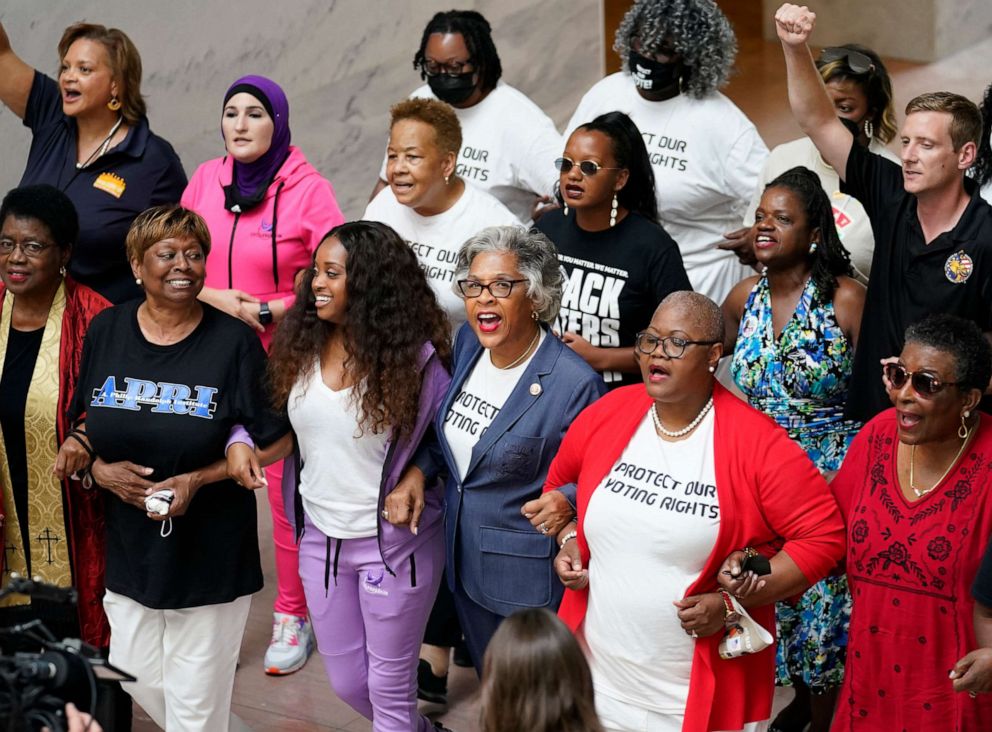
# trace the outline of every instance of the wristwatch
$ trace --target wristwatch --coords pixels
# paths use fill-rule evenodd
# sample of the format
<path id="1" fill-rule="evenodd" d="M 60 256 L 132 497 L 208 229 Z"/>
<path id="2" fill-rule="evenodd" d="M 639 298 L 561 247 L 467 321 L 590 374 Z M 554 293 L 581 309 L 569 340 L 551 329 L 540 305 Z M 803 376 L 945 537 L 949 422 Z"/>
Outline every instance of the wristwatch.
<path id="1" fill-rule="evenodd" d="M 263 325 L 270 325 L 273 321 L 273 315 L 270 309 L 268 302 L 261 302 L 259 309 L 259 322 Z"/>

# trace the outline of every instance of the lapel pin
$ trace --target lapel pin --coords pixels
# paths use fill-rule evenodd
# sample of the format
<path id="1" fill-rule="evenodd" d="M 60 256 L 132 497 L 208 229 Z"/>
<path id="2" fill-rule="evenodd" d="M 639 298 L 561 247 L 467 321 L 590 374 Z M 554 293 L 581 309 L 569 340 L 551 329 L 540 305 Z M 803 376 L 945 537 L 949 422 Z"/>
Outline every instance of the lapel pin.
<path id="1" fill-rule="evenodd" d="M 542 387 L 537 383 L 532 383 L 529 388 L 529 392 L 532 396 L 536 396 L 540 395 L 542 391 Z"/>

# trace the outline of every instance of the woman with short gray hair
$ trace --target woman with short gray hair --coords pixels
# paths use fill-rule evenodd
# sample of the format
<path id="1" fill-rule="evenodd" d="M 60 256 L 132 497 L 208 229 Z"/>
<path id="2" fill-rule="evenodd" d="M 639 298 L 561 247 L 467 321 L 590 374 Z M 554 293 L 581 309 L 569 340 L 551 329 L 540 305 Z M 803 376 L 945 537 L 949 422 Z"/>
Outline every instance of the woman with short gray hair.
<path id="1" fill-rule="evenodd" d="M 468 649 L 478 672 L 489 641 L 502 619 L 523 607 L 546 607 L 555 611 L 563 594 L 551 564 L 557 552 L 554 536 L 574 515 L 574 485 L 540 496 L 546 473 L 567 427 L 577 415 L 606 391 L 602 379 L 576 354 L 551 333 L 549 325 L 557 315 L 564 283 L 554 245 L 542 234 L 518 226 L 488 227 L 462 245 L 456 263 L 455 290 L 464 300 L 467 321 L 455 335 L 452 383 L 435 420 L 444 464 L 449 476 L 445 489 L 446 511 L 447 576 Z"/>

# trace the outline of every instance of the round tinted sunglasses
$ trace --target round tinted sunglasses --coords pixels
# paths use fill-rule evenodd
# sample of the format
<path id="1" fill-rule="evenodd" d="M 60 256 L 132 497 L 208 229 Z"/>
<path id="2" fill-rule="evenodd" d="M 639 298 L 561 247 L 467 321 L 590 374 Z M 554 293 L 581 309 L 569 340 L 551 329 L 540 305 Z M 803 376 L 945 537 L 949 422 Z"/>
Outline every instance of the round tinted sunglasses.
<path id="1" fill-rule="evenodd" d="M 958 382 L 949 382 L 943 381 L 935 375 L 927 372 L 919 371 L 913 372 L 909 371 L 899 364 L 890 363 L 883 367 L 884 375 L 894 388 L 901 389 L 909 381 L 916 392 L 921 396 L 927 398 L 932 397 L 948 386 L 958 385 Z"/>
<path id="2" fill-rule="evenodd" d="M 577 165 L 581 173 L 585 176 L 593 176 L 597 174 L 599 170 L 620 170 L 623 168 L 615 167 L 605 167 L 591 160 L 585 160 L 577 163 L 569 158 L 563 157 L 555 160 L 555 168 L 562 173 L 568 173 L 573 167 Z"/>

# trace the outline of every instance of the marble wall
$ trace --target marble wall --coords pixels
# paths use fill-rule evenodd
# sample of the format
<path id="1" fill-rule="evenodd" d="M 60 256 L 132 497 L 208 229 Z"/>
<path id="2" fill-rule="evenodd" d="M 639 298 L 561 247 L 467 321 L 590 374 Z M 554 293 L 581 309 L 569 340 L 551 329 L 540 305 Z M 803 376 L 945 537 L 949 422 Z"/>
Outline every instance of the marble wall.
<path id="1" fill-rule="evenodd" d="M 992 3 L 987 0 L 822 0 L 808 4 L 818 14 L 814 40 L 819 47 L 855 42 L 871 47 L 883 56 L 923 62 L 935 61 L 988 38 L 992 32 Z M 764 36 L 771 41 L 776 39 L 773 17 L 783 0 L 762 0 Z"/>
<path id="2" fill-rule="evenodd" d="M 490 20 L 504 69 L 503 80 L 527 93 L 562 128 L 584 91 L 602 76 L 603 42 L 599 0 L 467 0 L 456 4 L 450 0 L 243 0 L 237 4 L 218 0 L 173 0 L 169 3 L 147 0 L 80 0 L 70 1 L 12 0 L 0 14 L 15 51 L 27 62 L 49 73 L 57 68 L 55 47 L 64 27 L 80 19 L 123 28 L 141 51 L 144 68 L 143 91 L 147 98 L 152 129 L 171 141 L 190 174 L 200 162 L 224 153 L 218 124 L 223 93 L 235 77 L 256 72 L 276 79 L 288 93 L 293 140 L 317 168 L 333 182 L 346 217 L 359 217 L 375 182 L 387 134 L 388 107 L 422 83 L 411 64 L 425 24 L 435 12 L 456 7 L 479 10 Z M 18 184 L 31 135 L 5 106 L 0 113 L 0 192 Z"/>

